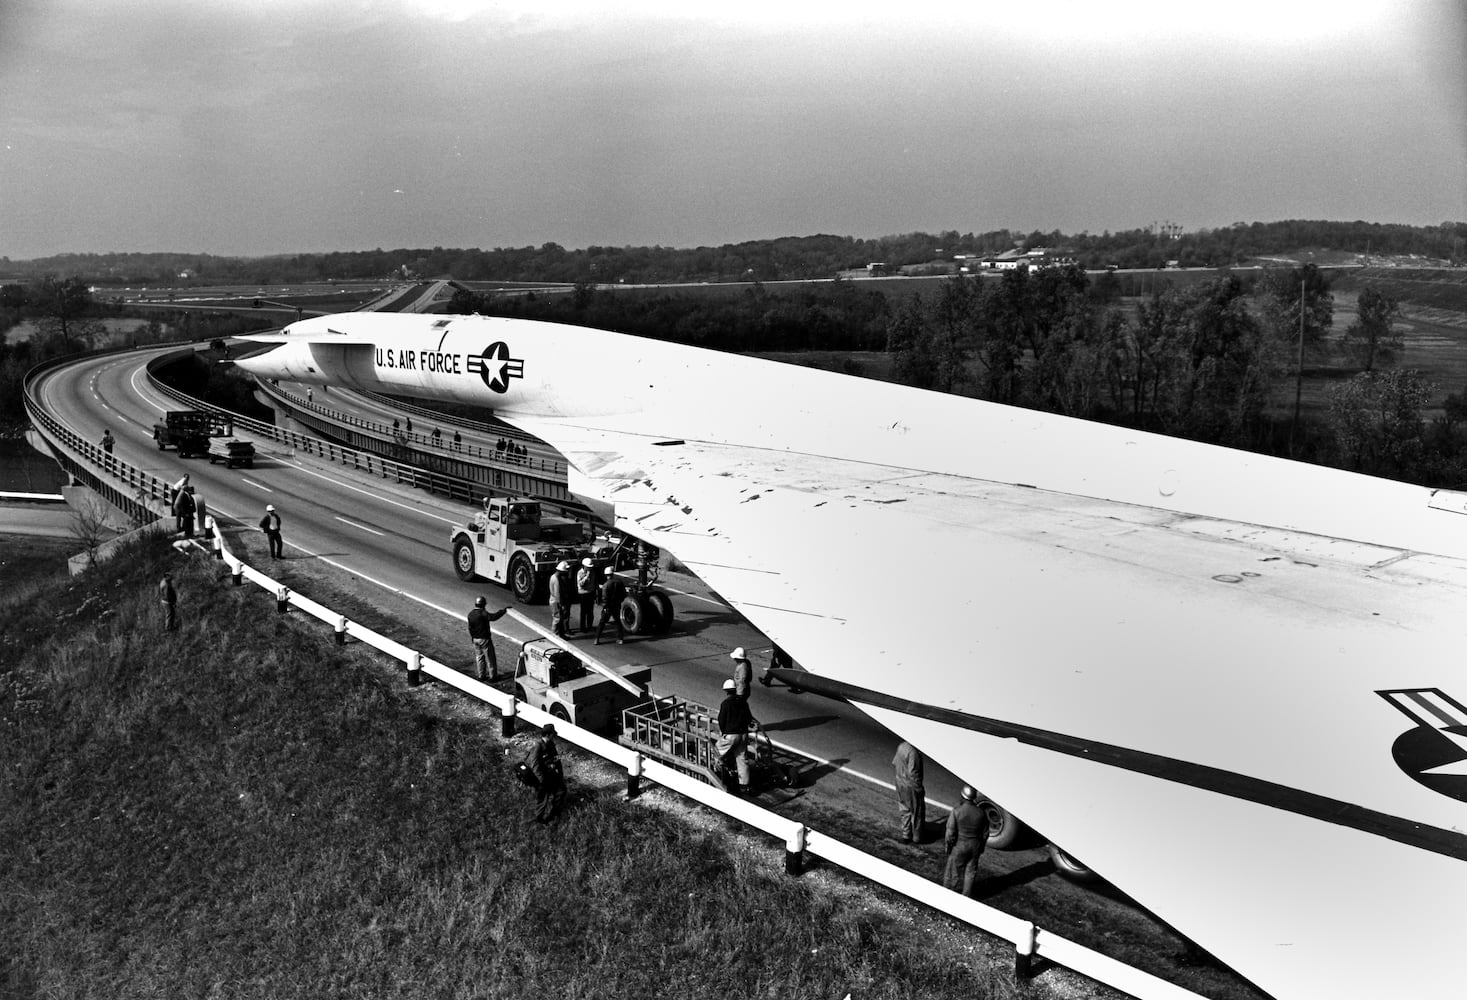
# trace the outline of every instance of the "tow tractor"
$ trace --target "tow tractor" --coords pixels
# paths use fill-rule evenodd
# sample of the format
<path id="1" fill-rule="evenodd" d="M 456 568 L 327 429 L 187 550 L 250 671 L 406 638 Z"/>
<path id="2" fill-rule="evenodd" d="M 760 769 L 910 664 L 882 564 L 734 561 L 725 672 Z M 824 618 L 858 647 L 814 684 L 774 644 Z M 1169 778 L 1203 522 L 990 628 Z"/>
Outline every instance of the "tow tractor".
<path id="1" fill-rule="evenodd" d="M 470 581 L 480 577 L 508 586 L 518 601 L 534 604 L 546 600 L 549 578 L 561 560 L 577 565 L 588 556 L 605 566 L 615 548 L 608 544 L 596 547 L 588 524 L 576 520 L 544 518 L 539 501 L 527 498 L 485 497 L 482 511 L 465 525 L 455 525 L 449 530 L 455 571 L 461 580 Z"/>
<path id="2" fill-rule="evenodd" d="M 626 710 L 648 698 L 647 689 L 651 679 L 651 667 L 633 665 L 605 668 L 584 662 L 573 653 L 547 639 L 539 638 L 522 643 L 514 675 L 515 697 L 562 720 L 592 731 L 600 731 L 614 727 Z"/>
<path id="3" fill-rule="evenodd" d="M 730 771 L 724 767 L 716 747 L 719 737 L 716 712 L 700 704 L 670 696 L 653 698 L 623 710 L 619 743 L 721 789 L 732 781 Z M 757 793 L 765 790 L 791 788 L 799 782 L 796 766 L 776 760 L 771 740 L 756 721 L 743 750 L 749 766 L 751 791 Z"/>
<path id="4" fill-rule="evenodd" d="M 459 578 L 468 582 L 480 577 L 508 586 L 518 601 L 534 604 L 546 600 L 549 579 L 559 561 L 566 561 L 578 569 L 583 559 L 592 558 L 598 584 L 604 577 L 604 567 L 611 566 L 619 573 L 635 569 L 635 579 L 626 581 L 627 593 L 618 611 L 623 628 L 632 635 L 667 634 L 676 614 L 670 596 L 655 584 L 659 575 L 660 549 L 630 536 L 607 533 L 597 538 L 585 522 L 545 517 L 539 501 L 521 497 L 485 497 L 482 511 L 465 525 L 454 525 L 450 530 L 453 564 Z"/>

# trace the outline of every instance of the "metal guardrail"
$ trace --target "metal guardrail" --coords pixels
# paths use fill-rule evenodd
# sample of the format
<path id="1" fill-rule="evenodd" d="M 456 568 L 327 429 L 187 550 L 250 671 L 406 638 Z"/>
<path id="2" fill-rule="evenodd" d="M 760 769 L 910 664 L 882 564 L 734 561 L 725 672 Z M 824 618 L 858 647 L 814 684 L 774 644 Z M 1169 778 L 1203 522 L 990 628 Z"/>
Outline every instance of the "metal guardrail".
<path id="1" fill-rule="evenodd" d="M 84 484 L 142 526 L 169 515 L 170 483 L 131 465 L 77 434 L 46 411 L 33 390 L 36 379 L 46 372 L 73 362 L 84 356 L 100 356 L 146 349 L 130 347 L 56 358 L 38 365 L 26 373 L 23 382 L 24 406 L 32 424 L 46 441 L 57 461 L 76 480 Z"/>
<path id="2" fill-rule="evenodd" d="M 628 797 L 638 795 L 642 777 L 778 838 L 785 846 L 785 871 L 800 875 L 806 851 L 1015 945 L 1015 977 L 1028 978 L 1036 955 L 1144 1000 L 1206 1000 L 1199 995 L 958 893 L 722 790 L 594 733 L 563 725 L 556 730 L 560 738 L 626 769 Z M 516 717 L 536 726 L 560 720 L 354 622 L 252 568 L 229 552 L 212 516 L 209 520 L 216 558 L 226 561 L 236 585 L 247 579 L 274 595 L 279 611 L 293 606 L 333 626 L 341 642 L 350 635 L 404 663 L 410 680 L 426 674 L 498 709 L 506 731 L 512 731 Z M 26 412 L 68 469 L 126 511 L 150 521 L 163 517 L 170 484 L 134 468 L 80 437 L 45 411 L 32 391 L 36 376 L 79 359 L 74 355 L 42 363 L 29 371 L 24 379 Z M 354 451 L 280 429 L 196 400 L 155 381 L 161 391 L 194 407 L 226 415 L 255 432 L 295 446 L 344 460 Z M 117 479 L 120 489 L 98 479 L 93 468 Z M 139 348 L 94 352 L 88 356 L 131 352 Z M 377 460 L 378 473 L 389 476 L 383 465 L 398 465 Z M 358 468 L 374 469 L 371 455 Z"/>
<path id="3" fill-rule="evenodd" d="M 443 443 L 441 437 L 358 417 L 327 407 L 311 398 L 303 398 L 268 382 L 257 383 L 270 396 L 288 401 L 297 410 L 314 413 L 333 423 L 368 430 L 399 446 L 420 446 L 432 450 L 424 454 L 472 457 L 506 471 L 529 474 L 537 473 L 557 477 L 546 482 L 563 484 L 567 471 L 566 463 L 530 458 L 523 460 L 507 457 L 496 450 L 479 447 L 457 447 Z M 435 425 L 474 430 L 502 437 L 545 444 L 531 435 L 505 424 L 493 425 L 484 422 L 464 420 L 403 402 L 378 393 L 352 390 L 372 400 L 404 412 L 422 414 Z"/>
<path id="4" fill-rule="evenodd" d="M 425 674 L 493 707 L 500 715 L 503 736 L 512 736 L 517 718 L 534 727 L 557 723 L 556 736 L 625 770 L 628 800 L 639 796 L 643 779 L 715 809 L 784 843 L 784 869 L 792 877 L 803 873 L 805 853 L 813 854 L 1014 945 L 1016 980 L 1031 977 L 1034 957 L 1046 959 L 1143 1000 L 1205 1000 L 1199 995 L 1042 929 L 1030 921 L 1003 912 L 814 830 L 797 820 L 788 819 L 610 739 L 571 725 L 377 632 L 353 622 L 337 612 L 297 593 L 233 556 L 218 529 L 212 531 L 215 556 L 227 563 L 236 586 L 247 579 L 275 597 L 278 612 L 293 606 L 333 627 L 338 643 L 351 636 L 403 663 L 410 683 L 419 683 Z M 516 618 L 538 631 L 544 631 L 513 612 Z"/>
<path id="5" fill-rule="evenodd" d="M 183 356 L 183 352 L 173 352 L 150 360 L 147 367 L 150 384 L 161 393 L 192 409 L 207 411 L 230 419 L 236 428 L 258 437 L 272 440 L 302 453 L 314 456 L 404 485 L 422 489 L 476 506 L 486 492 L 508 495 L 537 495 L 570 516 L 586 518 L 590 513 L 562 488 L 559 497 L 530 493 L 533 483 L 520 481 L 503 474 L 486 482 L 445 471 L 437 471 L 383 457 L 372 451 L 348 446 L 286 429 L 248 417 L 189 395 L 159 379 L 155 370 Z"/>

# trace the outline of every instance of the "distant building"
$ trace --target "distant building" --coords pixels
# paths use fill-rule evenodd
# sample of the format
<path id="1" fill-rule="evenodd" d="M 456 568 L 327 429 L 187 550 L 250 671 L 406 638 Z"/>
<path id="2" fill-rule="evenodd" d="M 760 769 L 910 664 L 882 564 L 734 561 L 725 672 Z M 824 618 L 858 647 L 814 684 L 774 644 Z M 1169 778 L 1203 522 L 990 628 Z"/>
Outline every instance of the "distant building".
<path id="1" fill-rule="evenodd" d="M 889 272 L 888 266 L 886 262 L 871 262 L 865 266 L 869 277 L 886 276 Z"/>

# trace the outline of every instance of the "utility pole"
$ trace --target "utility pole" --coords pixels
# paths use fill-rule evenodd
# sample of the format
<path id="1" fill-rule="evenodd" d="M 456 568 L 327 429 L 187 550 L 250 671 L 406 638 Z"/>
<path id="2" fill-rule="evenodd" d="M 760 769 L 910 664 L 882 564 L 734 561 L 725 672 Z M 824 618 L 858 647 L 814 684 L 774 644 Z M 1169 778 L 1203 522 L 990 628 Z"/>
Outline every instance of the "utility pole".
<path id="1" fill-rule="evenodd" d="M 1296 397 L 1293 418 L 1291 425 L 1289 444 L 1289 456 L 1294 458 L 1295 436 L 1300 417 L 1302 389 L 1302 369 L 1304 350 L 1305 310 L 1305 296 L 1306 280 L 1301 277 L 1300 314 L 1296 371 Z"/>

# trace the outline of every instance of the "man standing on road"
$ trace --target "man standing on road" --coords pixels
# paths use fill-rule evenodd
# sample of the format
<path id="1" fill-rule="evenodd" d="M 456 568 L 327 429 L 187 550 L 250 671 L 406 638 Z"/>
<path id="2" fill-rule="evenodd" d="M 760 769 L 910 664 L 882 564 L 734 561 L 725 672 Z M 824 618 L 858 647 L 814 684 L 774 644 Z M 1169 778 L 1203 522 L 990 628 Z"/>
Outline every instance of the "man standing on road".
<path id="1" fill-rule="evenodd" d="M 734 661 L 733 681 L 736 693 L 741 697 L 747 699 L 751 690 L 753 675 L 752 665 L 743 647 L 738 647 L 729 654 Z"/>
<path id="2" fill-rule="evenodd" d="M 554 724 L 547 723 L 543 727 L 531 753 L 528 763 L 537 780 L 537 807 L 535 819 L 538 823 L 547 824 L 558 815 L 565 799 L 566 791 L 562 768 L 555 742 Z"/>
<path id="3" fill-rule="evenodd" d="M 576 589 L 579 606 L 579 630 L 589 633 L 594 626 L 594 607 L 597 589 L 595 577 L 594 562 L 590 557 L 584 557 L 576 576 Z"/>
<path id="4" fill-rule="evenodd" d="M 552 612 L 552 632 L 558 637 L 569 638 L 569 619 L 571 595 L 574 585 L 569 575 L 570 565 L 568 561 L 560 561 L 549 581 L 549 601 Z"/>
<path id="5" fill-rule="evenodd" d="M 976 805 L 976 791 L 970 786 L 964 786 L 961 792 L 961 801 L 949 815 L 945 833 L 945 845 L 948 856 L 944 877 L 944 888 L 957 891 L 970 898 L 976 898 L 973 891 L 978 873 L 978 863 L 987 841 L 989 831 L 986 813 Z"/>
<path id="6" fill-rule="evenodd" d="M 601 612 L 597 626 L 595 644 L 600 645 L 602 633 L 609 622 L 615 622 L 618 644 L 624 644 L 624 631 L 620 615 L 620 606 L 626 595 L 626 586 L 615 574 L 613 566 L 606 566 L 605 571 L 605 579 L 600 590 Z"/>
<path id="7" fill-rule="evenodd" d="M 491 624 L 505 614 L 506 609 L 502 608 L 496 612 L 491 613 L 486 610 L 486 598 L 481 596 L 476 599 L 475 606 L 467 615 L 468 628 L 474 648 L 476 672 L 477 679 L 482 682 L 498 681 L 496 654 L 493 643 Z"/>
<path id="8" fill-rule="evenodd" d="M 777 643 L 772 645 L 769 663 L 760 678 L 760 683 L 769 688 L 772 684 L 773 678 L 770 672 L 776 669 L 788 670 L 793 668 L 793 660 Z M 800 689 L 793 685 L 789 685 L 792 693 L 800 693 Z"/>
<path id="9" fill-rule="evenodd" d="M 271 558 L 276 559 L 283 557 L 283 542 L 281 532 L 281 519 L 273 504 L 267 504 L 266 512 L 259 523 L 259 527 L 267 536 Z"/>
<path id="10" fill-rule="evenodd" d="M 749 732 L 753 722 L 746 698 L 737 694 L 734 680 L 726 680 L 723 685 L 725 696 L 720 706 L 717 720 L 720 736 L 716 744 L 716 749 L 726 775 L 732 769 L 737 778 L 726 789 L 736 795 L 745 793 L 750 783 L 750 773 L 745 751 Z"/>
<path id="11" fill-rule="evenodd" d="M 159 598 L 163 608 L 165 630 L 171 631 L 179 629 L 179 622 L 177 614 L 177 594 L 173 585 L 171 573 L 165 572 L 158 587 Z"/>
<path id="12" fill-rule="evenodd" d="M 902 741 L 898 746 L 892 762 L 895 773 L 896 793 L 900 809 L 902 842 L 907 843 L 921 843 L 924 836 L 925 814 L 924 760 L 920 752 L 908 742 Z"/>

